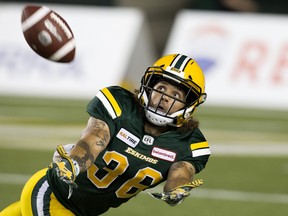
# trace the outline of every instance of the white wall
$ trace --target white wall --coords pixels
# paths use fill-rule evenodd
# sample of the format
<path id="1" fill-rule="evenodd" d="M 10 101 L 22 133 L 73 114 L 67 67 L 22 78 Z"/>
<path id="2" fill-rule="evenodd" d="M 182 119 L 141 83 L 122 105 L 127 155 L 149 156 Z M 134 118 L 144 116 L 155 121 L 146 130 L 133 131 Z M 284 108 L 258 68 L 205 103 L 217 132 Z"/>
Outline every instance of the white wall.
<path id="1" fill-rule="evenodd" d="M 243 13 L 203 12 L 190 10 L 184 10 L 178 13 L 175 21 L 164 53 L 183 53 L 197 60 L 200 64 L 206 75 L 206 90 L 208 94 L 207 104 L 216 105 L 281 109 L 288 109 L 288 16 L 266 15 Z"/>
<path id="2" fill-rule="evenodd" d="M 140 78 L 147 67 L 153 63 L 156 55 L 150 36 L 150 30 L 144 15 L 141 11 L 131 8 L 63 6 L 59 5 L 47 5 L 65 18 L 70 25 L 75 35 L 77 48 L 75 61 L 70 64 L 64 64 L 47 61 L 33 52 L 27 44 L 21 31 L 21 15 L 24 4 L 0 4 L 0 24 L 1 28 L 0 41 L 0 94 L 27 95 L 35 96 L 92 98 L 99 88 L 110 85 L 124 84 L 131 89 L 139 87 Z M 183 53 L 196 59 L 204 70 L 206 77 L 206 90 L 208 94 L 207 104 L 216 105 L 281 109 L 288 109 L 288 16 L 239 13 L 208 12 L 188 10 L 182 10 L 176 17 L 164 54 L 171 53 Z"/>
<path id="3" fill-rule="evenodd" d="M 100 88 L 111 85 L 118 85 L 124 83 L 131 88 L 139 87 L 140 80 L 146 68 L 154 62 L 155 58 L 155 52 L 150 39 L 149 28 L 146 23 L 145 16 L 141 11 L 131 8 L 93 7 L 50 5 L 46 5 L 59 14 L 68 22 L 74 34 L 76 42 L 76 57 L 74 62 L 67 64 L 51 62 L 39 56 L 32 51 L 26 42 L 21 30 L 21 15 L 24 4 L 0 4 L 0 24 L 1 28 L 0 41 L 0 94 L 5 95 L 24 95 L 37 96 L 89 98 L 93 97 Z"/>

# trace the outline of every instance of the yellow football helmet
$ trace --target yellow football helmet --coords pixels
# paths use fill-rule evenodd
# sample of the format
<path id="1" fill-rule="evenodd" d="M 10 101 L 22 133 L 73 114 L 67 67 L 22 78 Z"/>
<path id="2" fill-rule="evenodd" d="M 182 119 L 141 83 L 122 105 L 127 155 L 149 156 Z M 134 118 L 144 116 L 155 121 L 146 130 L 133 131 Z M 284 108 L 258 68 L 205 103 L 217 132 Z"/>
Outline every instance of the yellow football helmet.
<path id="1" fill-rule="evenodd" d="M 170 126 L 180 127 L 191 118 L 196 108 L 206 100 L 207 95 L 205 92 L 205 78 L 202 70 L 195 60 L 184 55 L 178 54 L 171 54 L 162 57 L 155 62 L 152 67 L 149 67 L 142 78 L 140 92 L 138 96 L 141 104 L 145 110 L 146 118 L 152 123 L 159 126 L 172 125 Z M 163 80 L 181 88 L 186 93 L 185 100 L 179 102 L 185 103 L 185 107 L 171 114 L 160 112 L 157 107 L 149 107 L 152 91 L 157 91 L 153 88 L 159 81 Z M 169 110 L 170 110 L 174 103 L 173 102 Z M 174 102 L 178 99 L 174 98 Z"/>

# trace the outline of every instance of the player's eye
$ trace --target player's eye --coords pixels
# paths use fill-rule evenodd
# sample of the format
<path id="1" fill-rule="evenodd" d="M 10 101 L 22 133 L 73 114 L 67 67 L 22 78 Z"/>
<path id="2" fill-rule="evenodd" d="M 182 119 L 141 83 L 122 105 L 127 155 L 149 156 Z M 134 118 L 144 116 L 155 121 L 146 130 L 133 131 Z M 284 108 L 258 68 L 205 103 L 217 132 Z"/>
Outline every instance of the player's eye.
<path id="1" fill-rule="evenodd" d="M 175 98 L 180 99 L 181 96 L 180 93 L 176 92 L 173 94 L 174 99 Z"/>
<path id="2" fill-rule="evenodd" d="M 157 89 L 158 91 L 165 92 L 166 88 L 163 86 L 158 86 Z"/>

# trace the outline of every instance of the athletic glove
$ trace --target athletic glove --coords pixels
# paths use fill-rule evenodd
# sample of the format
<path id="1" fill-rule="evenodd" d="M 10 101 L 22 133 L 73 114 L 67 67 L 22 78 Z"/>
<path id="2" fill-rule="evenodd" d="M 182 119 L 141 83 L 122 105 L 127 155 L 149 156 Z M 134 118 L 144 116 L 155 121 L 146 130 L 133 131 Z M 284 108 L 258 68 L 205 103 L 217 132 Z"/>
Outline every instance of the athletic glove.
<path id="1" fill-rule="evenodd" d="M 203 180 L 202 179 L 198 179 L 191 182 L 177 187 L 173 189 L 168 192 L 160 193 L 148 193 L 153 197 L 164 201 L 171 206 L 174 206 L 180 204 L 184 199 L 190 195 L 190 191 L 194 188 L 195 188 L 203 184 Z"/>
<path id="2" fill-rule="evenodd" d="M 77 185 L 75 182 L 76 177 L 80 172 L 80 168 L 77 162 L 69 157 L 65 150 L 64 150 L 63 146 L 58 146 L 57 149 L 57 151 L 60 157 L 61 158 L 59 162 L 53 162 L 49 165 L 49 169 L 54 169 L 59 179 L 69 185 L 69 189 L 68 200 L 71 196 L 73 191 L 73 189 L 77 189 L 78 186 Z"/>

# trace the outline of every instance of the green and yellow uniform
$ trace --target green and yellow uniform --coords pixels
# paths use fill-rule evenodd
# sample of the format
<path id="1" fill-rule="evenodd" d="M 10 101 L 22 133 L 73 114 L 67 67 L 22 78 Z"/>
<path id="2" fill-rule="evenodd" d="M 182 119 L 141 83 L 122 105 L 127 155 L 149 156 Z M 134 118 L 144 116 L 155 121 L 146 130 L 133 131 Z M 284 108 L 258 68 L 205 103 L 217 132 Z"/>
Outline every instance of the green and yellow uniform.
<path id="1" fill-rule="evenodd" d="M 116 207 L 127 201 L 145 189 L 154 187 L 167 179 L 168 172 L 171 165 L 178 161 L 186 161 L 192 163 L 198 173 L 204 168 L 208 160 L 210 153 L 208 144 L 198 127 L 189 132 L 182 132 L 175 130 L 166 132 L 156 137 L 146 133 L 144 129 L 144 124 L 145 118 L 141 113 L 132 93 L 120 87 L 115 86 L 102 89 L 90 102 L 87 107 L 87 112 L 92 116 L 106 122 L 110 128 L 111 139 L 106 149 L 102 151 L 91 167 L 85 172 L 78 175 L 75 181 L 79 187 L 73 191 L 72 196 L 68 200 L 68 185 L 59 180 L 54 170 L 48 170 L 45 176 L 33 185 L 40 184 L 37 188 L 41 187 L 40 181 L 47 182 L 47 191 L 54 196 L 64 207 L 68 209 L 76 215 L 87 216 L 93 216 L 102 214 L 111 207 Z M 47 203 L 51 195 L 48 195 Z"/>

